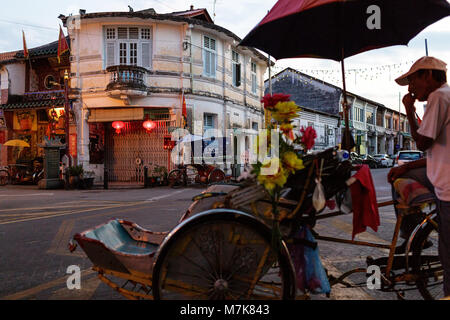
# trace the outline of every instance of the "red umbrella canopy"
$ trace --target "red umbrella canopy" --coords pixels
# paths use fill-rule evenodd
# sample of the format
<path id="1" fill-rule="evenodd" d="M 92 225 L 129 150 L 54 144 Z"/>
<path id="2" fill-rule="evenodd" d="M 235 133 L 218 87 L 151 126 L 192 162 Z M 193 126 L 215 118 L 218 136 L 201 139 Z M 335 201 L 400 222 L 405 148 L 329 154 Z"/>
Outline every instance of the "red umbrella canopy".
<path id="1" fill-rule="evenodd" d="M 258 48 L 278 59 L 300 57 L 311 57 L 331 59 L 338 61 L 350 56 L 373 49 L 396 45 L 405 45 L 421 31 L 429 25 L 445 17 L 450 15 L 450 4 L 445 0 L 279 0 L 263 19 L 244 39 L 239 45 Z"/>

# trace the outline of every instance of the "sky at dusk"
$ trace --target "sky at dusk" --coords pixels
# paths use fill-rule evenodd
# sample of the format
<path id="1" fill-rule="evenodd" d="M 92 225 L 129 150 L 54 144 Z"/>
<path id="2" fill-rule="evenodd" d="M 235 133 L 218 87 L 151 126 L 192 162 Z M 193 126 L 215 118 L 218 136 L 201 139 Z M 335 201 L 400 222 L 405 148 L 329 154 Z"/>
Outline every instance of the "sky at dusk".
<path id="1" fill-rule="evenodd" d="M 71 1 L 57 0 L 23 0 L 3 2 L 0 14 L 0 52 L 22 50 L 22 29 L 25 33 L 28 49 L 58 40 L 59 25 L 63 23 L 58 19 L 59 15 L 77 15 L 80 9 L 84 9 L 89 13 L 111 11 L 128 11 L 128 4 L 136 11 L 150 8 L 154 8 L 158 14 L 186 10 L 192 5 L 196 8 L 206 8 L 216 24 L 230 30 L 242 39 L 256 26 L 273 6 L 277 0 L 173 0 L 168 1 L 160 0 L 133 1 L 109 0 L 77 0 Z M 399 100 L 407 91 L 406 87 L 400 87 L 393 80 L 408 70 L 414 61 L 425 55 L 425 38 L 428 45 L 428 54 L 441 59 L 450 64 L 450 16 L 428 27 L 410 41 L 409 46 L 395 46 L 366 52 L 346 59 L 345 64 L 347 72 L 347 90 L 385 105 L 392 109 L 404 111 L 403 106 L 399 105 Z M 340 63 L 331 60 L 302 58 L 277 60 L 271 74 L 277 73 L 287 67 L 295 69 L 338 86 L 342 87 Z M 419 116 L 424 113 L 420 106 L 418 110 Z"/>

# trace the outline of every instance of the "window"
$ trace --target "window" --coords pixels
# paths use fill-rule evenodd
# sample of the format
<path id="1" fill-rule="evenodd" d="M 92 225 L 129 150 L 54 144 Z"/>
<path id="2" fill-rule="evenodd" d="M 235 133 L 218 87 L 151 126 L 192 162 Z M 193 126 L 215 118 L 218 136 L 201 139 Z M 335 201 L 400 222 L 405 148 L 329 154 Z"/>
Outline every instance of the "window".
<path id="1" fill-rule="evenodd" d="M 148 28 L 144 28 L 142 29 L 141 30 L 141 39 L 150 40 L 151 32 L 152 31 Z"/>
<path id="2" fill-rule="evenodd" d="M 129 27 L 107 27 L 105 30 L 105 66 L 107 67 L 115 65 L 129 65 L 140 66 L 149 69 L 151 68 L 151 59 L 152 55 L 151 50 L 151 28 Z"/>
<path id="3" fill-rule="evenodd" d="M 215 127 L 215 116 L 216 115 L 212 114 L 205 113 L 204 115 L 203 132 L 207 131 L 205 130 L 214 129 Z"/>
<path id="4" fill-rule="evenodd" d="M 367 111 L 366 114 L 366 123 L 369 124 L 374 124 L 374 116 L 373 112 Z"/>
<path id="5" fill-rule="evenodd" d="M 355 121 L 364 122 L 364 110 L 363 108 L 355 107 L 355 119 L 354 119 Z"/>
<path id="6" fill-rule="evenodd" d="M 252 122 L 252 129 L 258 131 L 258 123 L 256 122 Z"/>
<path id="7" fill-rule="evenodd" d="M 258 93 L 257 92 L 257 67 L 256 63 L 251 62 L 251 92 L 254 94 Z"/>
<path id="8" fill-rule="evenodd" d="M 235 87 L 239 87 L 241 84 L 241 69 L 240 58 L 238 53 L 234 51 L 232 51 L 232 68 L 233 80 L 233 84 Z"/>
<path id="9" fill-rule="evenodd" d="M 385 120 L 385 128 L 390 129 L 392 129 L 393 128 L 392 123 L 392 118 L 390 117 L 386 117 Z"/>
<path id="10" fill-rule="evenodd" d="M 205 76 L 211 77 L 215 78 L 216 74 L 216 41 L 208 36 L 204 36 L 203 43 L 203 72 Z"/>

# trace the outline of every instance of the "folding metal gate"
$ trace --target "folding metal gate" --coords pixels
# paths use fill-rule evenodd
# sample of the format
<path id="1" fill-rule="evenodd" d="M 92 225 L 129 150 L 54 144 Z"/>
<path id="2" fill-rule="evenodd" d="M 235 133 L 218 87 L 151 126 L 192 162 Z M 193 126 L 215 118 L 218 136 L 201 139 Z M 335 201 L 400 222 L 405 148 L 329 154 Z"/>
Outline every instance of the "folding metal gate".
<path id="1" fill-rule="evenodd" d="M 105 164 L 108 171 L 108 181 L 115 182 L 144 183 L 144 166 L 148 166 L 150 174 L 155 164 L 168 168 L 170 156 L 169 151 L 164 149 L 164 137 L 169 135 L 169 127 L 174 126 L 176 121 L 161 120 L 155 121 L 157 127 L 150 132 L 143 128 L 143 121 L 136 121 L 126 122 L 124 127 L 119 134 L 109 125 L 106 126 L 105 135 Z"/>

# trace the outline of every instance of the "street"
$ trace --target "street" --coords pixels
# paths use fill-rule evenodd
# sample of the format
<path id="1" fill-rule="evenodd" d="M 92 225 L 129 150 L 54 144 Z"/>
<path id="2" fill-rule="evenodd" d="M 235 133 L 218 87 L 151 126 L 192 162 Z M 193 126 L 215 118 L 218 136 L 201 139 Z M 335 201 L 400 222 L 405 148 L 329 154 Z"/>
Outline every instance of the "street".
<path id="1" fill-rule="evenodd" d="M 107 190 L 97 189 L 82 191 L 48 190 L 39 190 L 32 186 L 8 186 L 0 188 L 0 299 L 13 300 L 23 299 L 52 300 L 120 300 L 124 298 L 98 279 L 95 272 L 91 270 L 91 264 L 80 247 L 73 254 L 67 249 L 67 245 L 73 234 L 92 228 L 113 218 L 120 218 L 134 222 L 147 229 L 154 231 L 169 231 L 174 227 L 190 204 L 192 197 L 202 192 L 202 188 L 171 189 L 167 187 L 144 189 L 113 189 Z M 323 264 L 330 274 L 336 277 L 349 270 L 356 268 L 366 268 L 366 256 L 380 257 L 387 256 L 388 251 L 384 249 L 365 247 L 319 241 L 319 248 Z M 366 289 L 366 273 L 361 273 L 346 279 L 353 284 L 363 283 L 359 288 L 347 288 L 341 284 L 335 285 L 332 289 L 331 299 L 340 300 L 348 299 L 369 300 L 396 300 L 396 294 Z M 387 244 L 391 240 L 395 222 L 393 206 L 380 208 L 381 225 L 377 233 L 370 230 L 357 236 L 356 240 L 367 241 Z M 350 239 L 352 228 L 352 214 L 321 220 L 317 224 L 315 230 L 321 235 Z M 386 181 L 386 176 L 389 169 L 372 169 L 372 173 L 377 192 L 378 202 L 389 200 L 390 188 Z M 68 277 L 67 268 L 74 265 L 81 269 L 81 290 L 69 290 L 66 284 Z M 417 290 L 406 292 L 406 298 L 420 299 Z M 311 296 L 312 299 L 328 299 L 323 296 Z"/>

